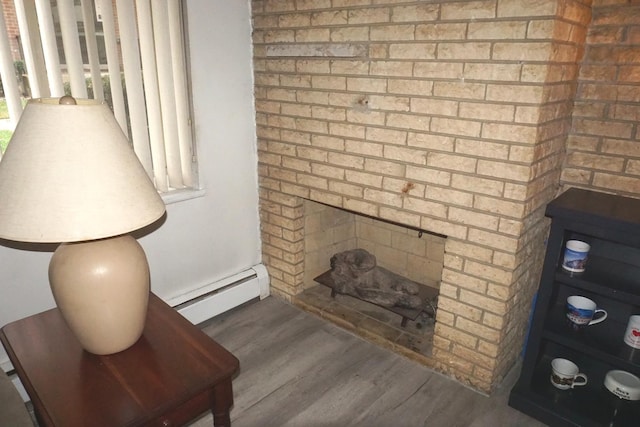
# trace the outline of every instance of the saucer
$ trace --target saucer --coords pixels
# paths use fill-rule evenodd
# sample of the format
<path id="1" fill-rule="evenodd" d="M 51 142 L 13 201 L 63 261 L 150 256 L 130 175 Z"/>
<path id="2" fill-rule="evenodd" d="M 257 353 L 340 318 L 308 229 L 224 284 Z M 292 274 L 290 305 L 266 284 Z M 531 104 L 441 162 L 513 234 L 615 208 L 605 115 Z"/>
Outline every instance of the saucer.
<path id="1" fill-rule="evenodd" d="M 618 397 L 625 400 L 640 400 L 640 378 L 628 372 L 620 370 L 612 370 L 607 373 L 604 382 L 605 387 L 612 393 Z"/>

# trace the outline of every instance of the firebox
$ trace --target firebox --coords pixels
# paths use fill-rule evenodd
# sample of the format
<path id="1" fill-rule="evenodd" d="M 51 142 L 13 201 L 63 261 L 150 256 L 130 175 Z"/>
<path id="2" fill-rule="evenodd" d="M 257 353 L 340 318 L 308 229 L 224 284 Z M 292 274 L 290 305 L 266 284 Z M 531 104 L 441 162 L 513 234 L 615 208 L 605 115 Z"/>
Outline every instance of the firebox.
<path id="1" fill-rule="evenodd" d="M 306 310 L 317 314 L 365 338 L 390 349 L 424 362 L 431 357 L 432 341 L 438 291 L 442 273 L 446 237 L 418 229 L 414 229 L 308 200 L 303 202 L 304 216 L 304 291 L 292 299 L 293 303 Z M 364 296 L 337 291 L 330 273 L 335 273 L 330 261 L 336 255 L 358 249 L 375 259 L 376 267 L 418 288 L 416 294 L 422 302 L 417 306 L 411 308 L 400 305 L 383 304 Z"/>

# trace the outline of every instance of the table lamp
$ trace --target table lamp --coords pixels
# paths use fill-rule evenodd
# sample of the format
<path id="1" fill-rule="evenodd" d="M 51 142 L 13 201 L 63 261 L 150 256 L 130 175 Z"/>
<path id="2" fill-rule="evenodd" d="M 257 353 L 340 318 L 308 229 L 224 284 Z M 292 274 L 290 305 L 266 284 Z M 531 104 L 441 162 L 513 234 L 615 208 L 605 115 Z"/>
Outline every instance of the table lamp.
<path id="1" fill-rule="evenodd" d="M 55 301 L 65 320 L 85 350 L 95 354 L 112 354 L 123 350 L 134 344 L 142 334 L 146 317 L 150 285 L 149 267 L 143 249 L 129 233 L 157 221 L 165 212 L 164 204 L 107 105 L 100 101 L 79 99 L 66 96 L 59 99 L 34 99 L 28 102 L 0 164 L 0 239 L 34 243 L 60 243 L 53 255 L 49 267 L 49 281 Z"/>

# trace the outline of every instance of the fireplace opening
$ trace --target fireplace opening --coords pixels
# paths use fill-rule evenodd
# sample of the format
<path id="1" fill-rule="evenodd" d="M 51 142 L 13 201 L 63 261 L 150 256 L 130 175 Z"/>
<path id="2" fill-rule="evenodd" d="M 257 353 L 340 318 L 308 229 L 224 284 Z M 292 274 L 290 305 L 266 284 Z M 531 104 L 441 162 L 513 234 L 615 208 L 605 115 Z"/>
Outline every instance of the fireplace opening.
<path id="1" fill-rule="evenodd" d="M 437 298 L 443 268 L 445 237 L 422 230 L 384 221 L 311 201 L 304 200 L 304 291 L 293 298 L 293 303 L 307 311 L 312 312 L 372 342 L 430 365 Z M 392 278 L 400 282 L 418 286 L 417 294 L 425 304 L 421 307 L 410 308 L 379 303 L 375 298 L 360 298 L 355 292 L 338 292 L 331 276 L 332 271 L 331 260 L 336 254 L 350 253 L 361 251 L 371 255 L 382 273 L 390 272 Z"/>

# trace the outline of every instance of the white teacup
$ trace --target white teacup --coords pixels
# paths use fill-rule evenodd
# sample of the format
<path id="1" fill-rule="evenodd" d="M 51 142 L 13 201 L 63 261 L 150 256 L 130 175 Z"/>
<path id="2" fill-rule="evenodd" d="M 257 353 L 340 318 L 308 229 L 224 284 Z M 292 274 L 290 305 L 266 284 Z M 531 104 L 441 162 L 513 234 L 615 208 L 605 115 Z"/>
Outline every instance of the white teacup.
<path id="1" fill-rule="evenodd" d="M 564 390 L 571 389 L 577 386 L 581 386 L 586 385 L 588 380 L 586 375 L 579 372 L 579 368 L 576 364 L 569 360 L 561 358 L 557 358 L 552 360 L 551 364 L 552 368 L 552 373 L 550 379 L 553 386 L 559 389 Z"/>
<path id="2" fill-rule="evenodd" d="M 567 298 L 566 313 L 567 318 L 572 322 L 574 326 L 579 327 L 593 325 L 604 321 L 607 317 L 607 312 L 602 309 L 598 309 L 596 303 L 590 299 L 582 296 L 571 296 Z"/>

